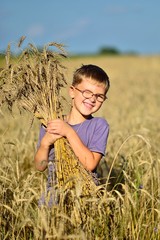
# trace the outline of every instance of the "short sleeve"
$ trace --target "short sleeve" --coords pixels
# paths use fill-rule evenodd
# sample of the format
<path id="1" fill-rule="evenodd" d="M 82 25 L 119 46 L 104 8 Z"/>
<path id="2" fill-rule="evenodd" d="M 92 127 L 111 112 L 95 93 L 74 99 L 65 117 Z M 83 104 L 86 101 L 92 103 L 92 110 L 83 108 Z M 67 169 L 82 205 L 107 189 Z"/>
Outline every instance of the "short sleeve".
<path id="1" fill-rule="evenodd" d="M 105 155 L 107 143 L 108 138 L 109 134 L 109 126 L 106 120 L 102 118 L 98 118 L 94 127 L 94 132 L 92 136 L 91 140 L 88 146 L 88 147 L 91 151 L 101 153 L 103 155 Z"/>

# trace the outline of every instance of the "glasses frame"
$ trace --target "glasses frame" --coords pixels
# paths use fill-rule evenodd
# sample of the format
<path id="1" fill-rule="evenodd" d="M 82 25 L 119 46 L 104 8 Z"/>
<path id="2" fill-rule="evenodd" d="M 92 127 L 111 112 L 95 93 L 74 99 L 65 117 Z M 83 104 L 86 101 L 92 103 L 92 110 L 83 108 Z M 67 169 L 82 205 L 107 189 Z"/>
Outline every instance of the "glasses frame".
<path id="1" fill-rule="evenodd" d="M 93 97 L 94 95 L 96 98 L 96 99 L 98 102 L 103 103 L 107 98 L 107 96 L 102 94 L 95 94 L 91 91 L 86 89 L 87 90 L 81 90 L 76 87 L 73 87 L 80 92 L 81 92 L 82 96 L 87 99 L 89 99 Z M 86 97 L 84 94 L 86 91 L 91 93 L 91 97 Z M 103 100 L 102 98 L 102 102 L 101 100 L 99 101 L 98 98 L 99 97 L 101 97 L 102 95 L 104 98 Z"/>

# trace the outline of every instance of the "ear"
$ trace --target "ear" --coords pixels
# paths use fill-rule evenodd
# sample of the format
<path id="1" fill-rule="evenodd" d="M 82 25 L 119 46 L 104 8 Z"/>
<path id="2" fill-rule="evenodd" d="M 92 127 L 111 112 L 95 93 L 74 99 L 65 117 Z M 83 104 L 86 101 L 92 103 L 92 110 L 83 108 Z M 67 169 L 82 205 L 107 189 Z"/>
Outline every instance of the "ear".
<path id="1" fill-rule="evenodd" d="M 75 95 L 75 90 L 73 86 L 70 86 L 69 90 L 69 94 L 72 99 L 74 99 Z"/>

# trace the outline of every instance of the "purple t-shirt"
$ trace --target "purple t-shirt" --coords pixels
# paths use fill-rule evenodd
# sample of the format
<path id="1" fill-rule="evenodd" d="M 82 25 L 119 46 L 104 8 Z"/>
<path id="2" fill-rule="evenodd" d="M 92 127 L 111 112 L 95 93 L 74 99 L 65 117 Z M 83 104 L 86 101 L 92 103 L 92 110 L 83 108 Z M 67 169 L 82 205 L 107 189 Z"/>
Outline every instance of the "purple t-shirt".
<path id="1" fill-rule="evenodd" d="M 74 125 L 70 125 L 77 133 L 79 137 L 84 144 L 86 146 L 93 152 L 97 152 L 103 154 L 101 155 L 105 155 L 106 147 L 109 131 L 109 126 L 106 120 L 102 118 L 96 117 L 92 117 L 79 124 Z M 51 191 L 51 194 L 49 199 L 48 206 L 52 208 L 52 205 L 57 203 L 56 194 L 54 194 L 51 190 L 52 188 L 56 183 L 56 172 L 54 162 L 54 145 L 52 145 L 51 147 L 50 145 L 49 158 L 48 171 L 47 188 L 47 192 Z M 38 143 L 38 147 L 39 147 L 41 140 L 45 134 L 46 131 L 44 126 L 42 125 L 40 129 L 40 131 Z M 97 177 L 96 169 L 92 172 L 93 174 L 93 180 L 97 186 L 99 183 Z M 39 206 L 46 204 L 45 196 L 43 193 L 41 197 L 39 200 Z"/>
<path id="2" fill-rule="evenodd" d="M 103 154 L 101 155 L 105 155 L 106 147 L 109 131 L 109 126 L 106 120 L 102 118 L 98 117 L 92 117 L 88 119 L 87 119 L 83 122 L 79 124 L 74 125 L 70 125 L 77 133 L 77 134 L 85 146 L 93 152 L 97 152 Z M 39 147 L 41 140 L 45 134 L 46 131 L 44 127 L 42 126 L 41 125 L 38 143 L 38 147 Z M 54 147 L 53 144 L 50 148 L 49 156 L 49 160 L 53 160 L 54 158 Z"/>

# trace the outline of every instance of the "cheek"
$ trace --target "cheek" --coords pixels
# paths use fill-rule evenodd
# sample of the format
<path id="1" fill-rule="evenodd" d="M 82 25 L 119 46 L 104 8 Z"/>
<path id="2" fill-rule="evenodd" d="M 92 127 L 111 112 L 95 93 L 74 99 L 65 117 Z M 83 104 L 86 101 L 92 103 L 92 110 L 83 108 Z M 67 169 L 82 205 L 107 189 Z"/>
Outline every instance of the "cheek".
<path id="1" fill-rule="evenodd" d="M 97 102 L 96 107 L 98 111 L 99 109 L 99 107 L 100 109 L 103 103 L 101 103 Z"/>
<path id="2" fill-rule="evenodd" d="M 76 95 L 72 97 L 72 102 L 75 107 L 76 105 L 76 108 L 80 107 L 82 102 L 84 101 L 78 96 Z"/>
<path id="3" fill-rule="evenodd" d="M 85 98 L 80 94 L 74 94 L 74 99 L 75 101 L 80 103 L 81 101 L 82 103 Z"/>

